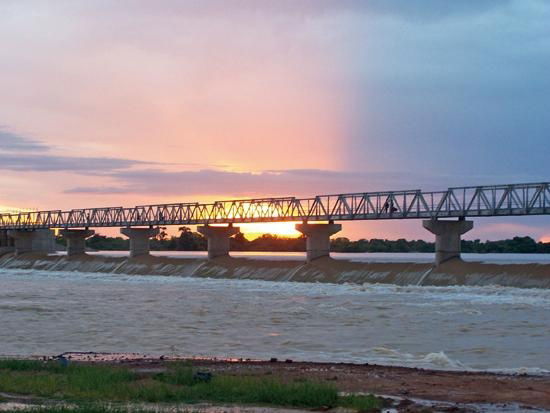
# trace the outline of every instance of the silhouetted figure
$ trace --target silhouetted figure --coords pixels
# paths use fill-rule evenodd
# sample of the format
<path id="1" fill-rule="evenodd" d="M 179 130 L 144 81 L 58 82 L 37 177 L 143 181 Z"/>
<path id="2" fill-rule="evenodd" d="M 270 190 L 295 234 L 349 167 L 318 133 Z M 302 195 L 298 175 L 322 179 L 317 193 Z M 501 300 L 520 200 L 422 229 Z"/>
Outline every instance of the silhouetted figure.
<path id="1" fill-rule="evenodd" d="M 388 212 L 389 204 L 388 200 L 387 199 L 382 208 L 382 212 L 386 213 Z"/>

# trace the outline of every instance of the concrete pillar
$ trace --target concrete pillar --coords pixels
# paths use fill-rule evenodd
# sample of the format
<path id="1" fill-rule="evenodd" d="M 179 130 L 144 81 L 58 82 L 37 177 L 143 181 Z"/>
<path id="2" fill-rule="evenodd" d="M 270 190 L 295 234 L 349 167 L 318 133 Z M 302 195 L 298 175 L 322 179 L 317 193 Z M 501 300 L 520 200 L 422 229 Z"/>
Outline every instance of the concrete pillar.
<path id="1" fill-rule="evenodd" d="M 339 224 L 328 223 L 330 224 L 312 224 L 304 223 L 302 224 L 296 224 L 295 228 L 300 232 L 306 236 L 306 258 L 308 262 L 321 257 L 330 256 L 330 236 L 340 231 L 342 226 Z"/>
<path id="2" fill-rule="evenodd" d="M 32 252 L 32 242 L 35 235 L 35 231 L 29 230 L 30 231 L 22 230 L 9 230 L 8 235 L 14 239 L 15 252 L 17 256 L 18 255 L 29 252 Z"/>
<path id="3" fill-rule="evenodd" d="M 54 231 L 47 229 L 39 229 L 37 230 L 8 230 L 8 236 L 14 239 L 15 253 L 18 255 L 28 252 L 38 252 L 47 253 L 55 251 L 55 242 Z"/>
<path id="4" fill-rule="evenodd" d="M 8 230 L 0 230 L 0 247 L 8 247 L 13 246 L 13 238 L 9 237 L 8 234 Z"/>
<path id="5" fill-rule="evenodd" d="M 229 255 L 230 245 L 230 237 L 239 233 L 240 229 L 231 225 L 226 227 L 216 227 L 207 225 L 197 227 L 197 231 L 206 237 L 208 242 L 208 258 L 211 259 L 218 257 Z"/>
<path id="6" fill-rule="evenodd" d="M 121 228 L 120 233 L 126 236 L 130 239 L 130 257 L 135 257 L 143 255 L 148 255 L 150 251 L 150 238 L 155 236 L 159 234 L 159 228 L 134 228 L 129 227 L 125 228 Z"/>
<path id="7" fill-rule="evenodd" d="M 60 234 L 66 239 L 67 243 L 67 255 L 70 256 L 85 254 L 85 239 L 95 234 L 95 231 L 86 229 L 66 229 L 60 231 Z"/>
<path id="8" fill-rule="evenodd" d="M 8 231 L 6 230 L 0 230 L 0 256 L 14 251 L 15 250 L 14 245 L 14 239 L 8 236 Z"/>
<path id="9" fill-rule="evenodd" d="M 444 262 L 454 258 L 460 258 L 461 244 L 461 235 L 467 232 L 473 228 L 473 221 L 460 220 L 456 221 L 434 220 L 423 220 L 423 227 L 432 233 L 436 235 L 436 244 L 435 248 L 436 252 L 435 263 L 437 267 Z"/>
<path id="10" fill-rule="evenodd" d="M 48 229 L 37 229 L 33 238 L 32 243 L 32 252 L 52 253 L 56 251 L 55 231 Z"/>

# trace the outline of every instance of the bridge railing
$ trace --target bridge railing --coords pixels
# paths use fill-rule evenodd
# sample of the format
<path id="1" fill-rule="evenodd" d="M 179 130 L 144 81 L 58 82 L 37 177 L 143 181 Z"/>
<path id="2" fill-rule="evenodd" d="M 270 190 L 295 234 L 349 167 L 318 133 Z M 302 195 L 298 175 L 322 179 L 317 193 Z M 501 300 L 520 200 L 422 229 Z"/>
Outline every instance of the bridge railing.
<path id="1" fill-rule="evenodd" d="M 209 203 L 177 203 L 120 207 L 87 208 L 83 209 L 21 212 L 14 214 L 0 214 L 0 229 L 68 228 L 167 225 L 195 225 L 202 224 L 295 221 L 311 221 L 438 218 L 550 214 L 550 182 L 522 184 L 450 188 L 444 191 L 432 191 L 424 192 L 419 189 L 407 190 L 323 195 L 307 198 L 288 197 L 226 200 Z"/>

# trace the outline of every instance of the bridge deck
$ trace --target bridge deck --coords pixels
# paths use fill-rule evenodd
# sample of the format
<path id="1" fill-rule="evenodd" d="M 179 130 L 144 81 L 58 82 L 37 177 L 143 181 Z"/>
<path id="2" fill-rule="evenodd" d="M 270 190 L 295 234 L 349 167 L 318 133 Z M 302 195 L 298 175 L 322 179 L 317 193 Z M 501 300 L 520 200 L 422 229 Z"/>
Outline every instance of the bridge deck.
<path id="1" fill-rule="evenodd" d="M 0 229 L 78 228 L 171 225 L 184 225 L 296 221 L 332 221 L 398 219 L 432 219 L 441 218 L 540 215 L 550 214 L 550 182 L 536 183 L 450 188 L 444 191 L 431 191 L 411 190 L 321 195 L 309 198 L 286 197 L 219 201 L 211 203 L 180 203 L 123 207 L 87 208 L 83 209 L 22 212 L 0 214 Z"/>

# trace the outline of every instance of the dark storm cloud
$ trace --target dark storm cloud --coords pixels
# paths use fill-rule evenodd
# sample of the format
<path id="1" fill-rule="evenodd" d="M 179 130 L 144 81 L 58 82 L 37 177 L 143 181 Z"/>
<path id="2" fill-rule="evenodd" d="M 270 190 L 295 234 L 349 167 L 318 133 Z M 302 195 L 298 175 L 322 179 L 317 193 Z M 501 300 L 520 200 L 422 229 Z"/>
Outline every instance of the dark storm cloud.
<path id="1" fill-rule="evenodd" d="M 484 3 L 486 13 L 473 16 L 476 5 L 470 2 L 439 2 L 446 5 L 465 4 L 466 9 L 451 20 L 426 24 L 416 21 L 406 22 L 392 20 L 373 22 L 377 40 L 366 46 L 356 42 L 350 47 L 356 62 L 362 68 L 356 71 L 357 89 L 355 106 L 367 108 L 355 118 L 349 130 L 349 149 L 347 160 L 350 165 L 368 160 L 375 169 L 385 165 L 424 172 L 471 175 L 491 174 L 502 177 L 499 181 L 549 180 L 548 170 L 550 118 L 547 114 L 550 103 L 550 2 L 533 0 L 505 2 L 494 4 Z"/>

